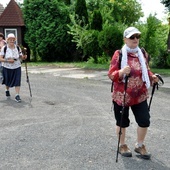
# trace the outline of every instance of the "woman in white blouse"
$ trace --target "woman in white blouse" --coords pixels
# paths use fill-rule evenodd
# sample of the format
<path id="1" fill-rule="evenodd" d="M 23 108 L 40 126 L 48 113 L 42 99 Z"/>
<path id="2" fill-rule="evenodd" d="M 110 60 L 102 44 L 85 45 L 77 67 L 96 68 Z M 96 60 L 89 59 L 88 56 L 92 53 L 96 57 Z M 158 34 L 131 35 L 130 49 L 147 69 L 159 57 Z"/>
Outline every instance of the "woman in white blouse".
<path id="1" fill-rule="evenodd" d="M 21 82 L 21 60 L 24 60 L 28 57 L 25 55 L 23 55 L 21 49 L 17 47 L 16 43 L 15 45 L 16 38 L 14 34 L 10 33 L 11 34 L 8 34 L 6 42 L 7 42 L 7 45 L 2 47 L 0 55 L 0 61 L 3 62 L 3 73 L 4 79 L 2 84 L 5 84 L 6 88 L 6 97 L 10 97 L 10 93 L 9 88 L 14 87 L 15 87 L 16 96 L 15 97 L 16 102 L 21 102 L 21 99 L 19 94 L 20 90 Z"/>

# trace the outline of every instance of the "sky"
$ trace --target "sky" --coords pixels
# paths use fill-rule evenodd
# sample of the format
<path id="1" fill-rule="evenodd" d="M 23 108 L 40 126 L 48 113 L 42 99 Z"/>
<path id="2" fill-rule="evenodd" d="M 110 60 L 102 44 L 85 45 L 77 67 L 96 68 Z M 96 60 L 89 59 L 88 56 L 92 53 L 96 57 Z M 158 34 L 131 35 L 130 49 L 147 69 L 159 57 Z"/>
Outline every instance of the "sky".
<path id="1" fill-rule="evenodd" d="M 166 23 L 167 19 L 166 20 L 167 16 L 168 15 L 164 14 L 164 9 L 165 9 L 164 5 L 159 2 L 162 0 L 138 0 L 138 3 L 139 1 L 142 5 L 142 9 L 144 13 L 145 17 L 141 20 L 145 21 L 147 17 L 148 17 L 150 13 L 153 14 L 157 13 L 156 17 L 160 20 L 163 21 L 165 21 Z M 8 4 L 10 0 L 0 0 L 0 2 L 4 7 Z M 16 1 L 21 3 L 24 1 L 22 0 L 16 0 Z"/>
<path id="2" fill-rule="evenodd" d="M 5 8 L 6 6 L 10 1 L 11 0 L 9 0 L 0 0 L 0 2 Z M 16 2 L 18 2 L 22 3 L 24 1 L 22 0 L 16 0 Z"/>
<path id="3" fill-rule="evenodd" d="M 140 2 L 142 6 L 142 11 L 143 11 L 145 16 L 144 19 L 145 21 L 146 19 L 149 15 L 150 14 L 156 14 L 154 13 L 158 14 L 155 16 L 160 20 L 166 22 L 167 22 L 167 14 L 165 14 L 165 8 L 163 4 L 159 2 L 162 0 L 138 0 L 138 2 Z"/>

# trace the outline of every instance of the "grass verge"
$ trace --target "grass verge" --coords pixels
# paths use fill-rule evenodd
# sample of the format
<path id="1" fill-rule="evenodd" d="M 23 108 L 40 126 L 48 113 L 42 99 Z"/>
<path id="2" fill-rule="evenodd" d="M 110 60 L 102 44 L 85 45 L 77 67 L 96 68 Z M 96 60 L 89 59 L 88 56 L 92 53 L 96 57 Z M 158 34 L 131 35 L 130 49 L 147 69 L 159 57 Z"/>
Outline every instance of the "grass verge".
<path id="1" fill-rule="evenodd" d="M 89 69 L 104 70 L 108 70 L 109 68 L 109 64 L 97 64 L 85 62 L 75 62 L 71 63 L 55 62 L 30 62 L 29 61 L 28 66 L 54 66 L 60 68 L 71 68 L 76 67 L 85 69 Z M 154 73 L 156 73 L 167 76 L 170 76 L 170 69 L 163 69 L 155 68 L 151 68 L 151 71 Z"/>

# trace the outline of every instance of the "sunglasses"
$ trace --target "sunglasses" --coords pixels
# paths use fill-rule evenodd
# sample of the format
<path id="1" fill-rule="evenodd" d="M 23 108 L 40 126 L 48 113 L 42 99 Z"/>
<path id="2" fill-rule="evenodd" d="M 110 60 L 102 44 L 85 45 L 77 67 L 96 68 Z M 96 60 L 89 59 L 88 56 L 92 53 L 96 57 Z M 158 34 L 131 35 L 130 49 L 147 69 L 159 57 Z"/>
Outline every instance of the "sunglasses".
<path id="1" fill-rule="evenodd" d="M 10 41 L 15 41 L 15 39 L 11 38 L 7 39 Z"/>
<path id="2" fill-rule="evenodd" d="M 140 35 L 138 34 L 134 35 L 133 35 L 130 37 L 128 38 L 132 40 L 136 38 L 139 39 L 140 39 Z"/>

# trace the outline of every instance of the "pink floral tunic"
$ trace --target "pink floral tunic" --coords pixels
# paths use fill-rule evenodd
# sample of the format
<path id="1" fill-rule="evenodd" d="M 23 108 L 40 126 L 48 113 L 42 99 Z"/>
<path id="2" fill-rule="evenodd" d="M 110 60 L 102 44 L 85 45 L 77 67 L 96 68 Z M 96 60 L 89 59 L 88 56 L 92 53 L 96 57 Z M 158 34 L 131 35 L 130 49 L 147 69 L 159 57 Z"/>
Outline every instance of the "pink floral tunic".
<path id="1" fill-rule="evenodd" d="M 0 40 L 0 50 L 1 52 L 1 48 L 6 44 L 5 40 Z"/>
<path id="2" fill-rule="evenodd" d="M 127 86 L 125 104 L 127 106 L 131 106 L 137 104 L 138 104 L 144 101 L 149 97 L 147 87 L 146 89 L 145 83 L 142 79 L 142 72 L 140 64 L 138 57 L 134 54 L 133 53 L 129 53 L 127 54 L 128 58 L 128 64 L 131 68 L 130 78 L 129 76 L 128 81 L 128 82 Z M 124 95 L 124 87 L 125 85 L 121 78 L 119 78 L 119 50 L 117 50 L 114 54 L 111 61 L 110 67 L 108 73 L 109 78 L 114 82 L 114 86 L 112 96 L 113 101 L 114 101 L 119 105 L 123 105 Z M 148 65 L 147 64 L 148 72 L 150 79 L 153 74 L 149 69 Z"/>

